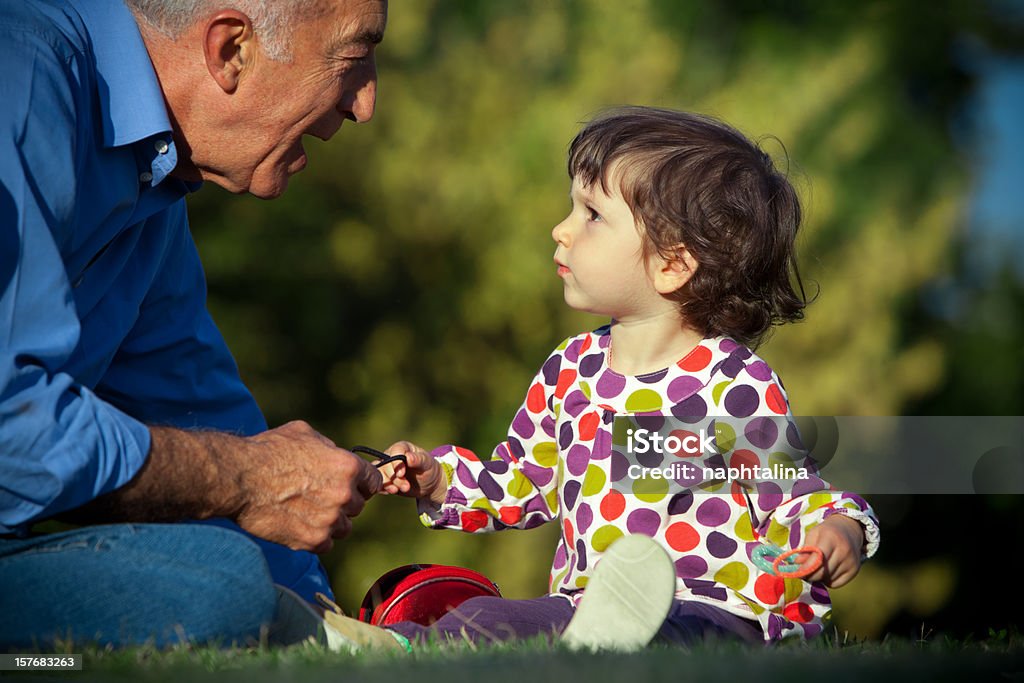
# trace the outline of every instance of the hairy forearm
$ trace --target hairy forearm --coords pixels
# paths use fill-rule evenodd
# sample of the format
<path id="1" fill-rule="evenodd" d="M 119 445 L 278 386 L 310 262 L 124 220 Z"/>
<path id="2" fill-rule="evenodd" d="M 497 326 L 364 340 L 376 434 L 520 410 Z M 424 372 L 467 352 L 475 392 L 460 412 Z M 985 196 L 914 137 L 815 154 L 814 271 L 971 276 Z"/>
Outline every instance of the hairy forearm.
<path id="1" fill-rule="evenodd" d="M 184 519 L 203 519 L 213 517 L 236 517 L 244 505 L 242 464 L 249 460 L 245 453 L 253 447 L 249 440 L 226 433 L 209 431 L 192 431 L 163 427 L 151 427 L 152 442 L 148 458 L 134 478 L 127 484 L 62 517 L 68 521 L 96 523 L 101 522 L 172 522 Z"/>

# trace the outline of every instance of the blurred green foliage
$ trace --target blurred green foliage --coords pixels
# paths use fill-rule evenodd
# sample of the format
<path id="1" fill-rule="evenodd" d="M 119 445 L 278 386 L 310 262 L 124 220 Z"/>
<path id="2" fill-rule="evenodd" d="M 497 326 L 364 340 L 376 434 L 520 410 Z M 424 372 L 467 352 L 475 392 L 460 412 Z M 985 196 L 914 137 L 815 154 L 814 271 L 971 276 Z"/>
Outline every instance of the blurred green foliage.
<path id="1" fill-rule="evenodd" d="M 956 60 L 956 43 L 971 34 L 999 48 L 1016 47 L 1015 34 L 982 4 L 941 0 L 925 9 L 914 3 L 814 3 L 809 1 L 545 0 L 405 0 L 393 3 L 385 42 L 379 50 L 379 112 L 370 125 L 344 127 L 337 140 L 309 148 L 310 163 L 281 199 L 269 203 L 208 188 L 191 200 L 191 222 L 209 274 L 210 307 L 271 424 L 302 418 L 342 445 L 369 444 L 382 448 L 403 437 L 430 447 L 455 442 L 487 454 L 501 438 L 538 365 L 562 338 L 604 322 L 566 309 L 552 263 L 551 229 L 568 211 L 565 149 L 582 121 L 608 105 L 643 104 L 701 111 L 729 121 L 757 140 L 789 171 L 805 201 L 806 221 L 800 242 L 803 274 L 818 295 L 804 323 L 779 330 L 759 351 L 780 372 L 797 414 L 898 414 L 949 389 L 957 336 L 921 310 L 921 290 L 939 277 L 957 278 L 956 241 L 962 233 L 970 174 L 950 138 L 949 119 L 972 83 Z M 421 529 L 410 500 L 373 500 L 348 538 L 326 557 L 343 607 L 353 608 L 373 579 L 394 566 L 414 561 L 457 563 L 487 572 L 511 598 L 543 594 L 557 528 L 480 537 Z M 837 612 L 858 634 L 877 635 L 888 619 L 915 599 L 923 619 L 942 607 L 957 583 L 956 560 L 926 557 L 915 564 L 877 564 L 837 597 Z M 1018 402 L 1006 412 L 1021 415 L 1019 387 L 1000 390 Z"/>

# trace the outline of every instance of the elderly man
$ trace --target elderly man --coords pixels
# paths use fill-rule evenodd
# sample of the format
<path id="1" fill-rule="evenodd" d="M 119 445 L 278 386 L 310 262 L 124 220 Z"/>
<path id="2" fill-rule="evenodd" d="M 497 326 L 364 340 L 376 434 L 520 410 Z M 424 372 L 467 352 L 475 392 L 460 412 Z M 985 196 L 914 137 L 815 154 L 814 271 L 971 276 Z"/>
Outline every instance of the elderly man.
<path id="1" fill-rule="evenodd" d="M 44 644 L 58 637 L 109 643 L 246 640 L 272 621 L 279 592 L 306 597 L 331 592 L 316 555 L 349 531 L 352 518 L 381 486 L 377 470 L 299 421 L 269 430 L 205 307 L 205 280 L 186 218 L 185 197 L 207 179 L 235 192 L 275 198 L 306 163 L 303 136 L 331 139 L 345 120 L 368 121 L 374 112 L 376 80 L 374 52 L 386 26 L 386 0 L 30 0 L 0 3 L 0 581 L 0 649 Z M 52 535 L 32 535 L 31 524 L 53 517 L 96 525 Z"/>

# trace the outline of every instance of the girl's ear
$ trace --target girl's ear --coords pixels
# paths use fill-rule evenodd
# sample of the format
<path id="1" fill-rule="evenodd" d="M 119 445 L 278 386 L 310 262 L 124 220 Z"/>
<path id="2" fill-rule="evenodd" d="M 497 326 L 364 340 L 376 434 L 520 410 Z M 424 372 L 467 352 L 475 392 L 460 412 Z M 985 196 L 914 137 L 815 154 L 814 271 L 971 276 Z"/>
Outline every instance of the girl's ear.
<path id="1" fill-rule="evenodd" d="M 669 259 L 659 255 L 655 260 L 655 267 L 653 275 L 653 283 L 657 292 L 664 295 L 668 295 L 682 288 L 694 274 L 699 266 L 698 261 L 684 245 L 679 244 Z"/>

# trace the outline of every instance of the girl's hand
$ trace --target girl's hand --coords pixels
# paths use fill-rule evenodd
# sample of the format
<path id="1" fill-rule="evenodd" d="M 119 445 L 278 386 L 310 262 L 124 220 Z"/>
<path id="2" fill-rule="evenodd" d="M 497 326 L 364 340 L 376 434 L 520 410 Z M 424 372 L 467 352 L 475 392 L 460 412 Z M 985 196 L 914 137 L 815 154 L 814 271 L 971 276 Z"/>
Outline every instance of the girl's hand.
<path id="1" fill-rule="evenodd" d="M 859 522 L 842 514 L 833 514 L 806 534 L 804 544 L 818 547 L 822 551 L 823 557 L 822 567 L 804 579 L 808 581 L 823 582 L 827 587 L 837 588 L 851 581 L 859 571 L 864 540 L 864 530 Z"/>
<path id="2" fill-rule="evenodd" d="M 447 480 L 441 464 L 422 448 L 410 442 L 400 440 L 384 451 L 389 455 L 405 455 L 407 464 L 397 461 L 384 465 L 380 470 L 384 480 L 381 492 L 422 499 L 428 499 L 438 505 L 443 504 L 447 491 Z"/>

